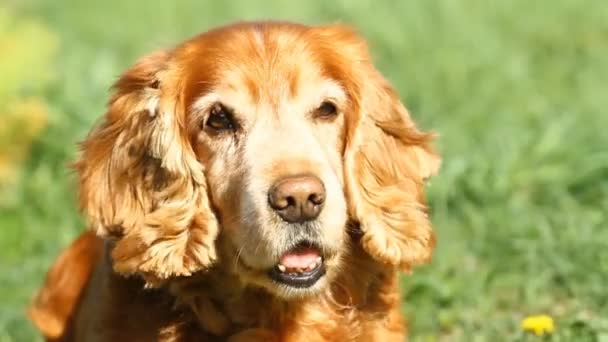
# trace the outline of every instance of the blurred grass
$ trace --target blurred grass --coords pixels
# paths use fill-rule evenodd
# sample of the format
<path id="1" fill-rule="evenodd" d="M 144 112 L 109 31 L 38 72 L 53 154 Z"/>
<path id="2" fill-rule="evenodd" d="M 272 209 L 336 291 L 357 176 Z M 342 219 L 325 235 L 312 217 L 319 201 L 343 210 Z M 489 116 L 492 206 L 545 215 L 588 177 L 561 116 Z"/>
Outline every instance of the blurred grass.
<path id="1" fill-rule="evenodd" d="M 101 2 L 38 0 L 4 1 L 18 20 L 36 20 L 60 41 L 56 57 L 48 61 L 56 77 L 39 91 L 48 108 L 48 126 L 34 142 L 16 186 L 10 192 L 11 200 L 0 207 L 0 342 L 40 340 L 25 319 L 22 311 L 56 253 L 80 231 L 84 224 L 75 207 L 73 177 L 65 166 L 75 154 L 75 144 L 102 113 L 110 83 L 137 57 L 153 49 L 169 45 L 212 26 L 238 19 L 283 18 L 312 24 L 339 21 L 355 24 L 369 40 L 380 69 L 390 78 L 421 125 L 440 132 L 439 148 L 444 157 L 443 170 L 428 189 L 439 242 L 433 263 L 403 278 L 406 305 L 413 341 L 468 341 L 541 340 L 520 331 L 519 321 L 528 314 L 548 313 L 557 319 L 552 341 L 604 341 L 608 340 L 608 133 L 604 132 L 608 126 L 608 7 L 603 0 L 482 1 L 476 0 L 286 2 L 282 1 L 194 1 L 155 2 L 109 0 Z M 32 40 L 42 48 L 49 38 L 42 34 Z"/>
<path id="2" fill-rule="evenodd" d="M 21 173 L 21 168 L 26 159 L 33 140 L 42 132 L 45 127 L 48 114 L 44 99 L 40 98 L 40 92 L 52 75 L 51 60 L 56 48 L 56 38 L 50 33 L 36 20 L 16 20 L 6 8 L 0 7 L 0 74 L 2 78 L 0 85 L 0 119 L 2 123 L 0 127 L 0 192 L 4 195 L 0 200 L 0 205 L 13 199 L 8 193 L 13 193 L 12 187 Z"/>

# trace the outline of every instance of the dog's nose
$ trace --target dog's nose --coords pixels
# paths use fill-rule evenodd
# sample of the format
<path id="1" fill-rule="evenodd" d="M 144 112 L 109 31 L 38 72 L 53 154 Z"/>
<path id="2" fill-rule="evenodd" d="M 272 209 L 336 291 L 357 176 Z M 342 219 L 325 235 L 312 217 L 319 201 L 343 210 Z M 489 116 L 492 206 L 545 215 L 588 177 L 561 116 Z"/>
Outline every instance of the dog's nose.
<path id="1" fill-rule="evenodd" d="M 315 219 L 321 211 L 325 200 L 325 192 L 324 185 L 318 177 L 304 175 L 306 176 L 292 176 L 279 180 L 270 188 L 269 195 L 269 205 L 286 221 L 292 223 L 309 221 Z"/>

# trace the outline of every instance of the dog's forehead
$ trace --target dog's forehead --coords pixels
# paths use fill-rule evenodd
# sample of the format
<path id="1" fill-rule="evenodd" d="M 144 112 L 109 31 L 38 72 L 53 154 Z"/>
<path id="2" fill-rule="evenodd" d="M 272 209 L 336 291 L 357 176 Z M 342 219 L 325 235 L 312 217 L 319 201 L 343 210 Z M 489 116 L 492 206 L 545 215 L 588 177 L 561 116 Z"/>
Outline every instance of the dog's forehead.
<path id="1" fill-rule="evenodd" d="M 198 88 L 191 100 L 195 102 L 209 93 L 231 98 L 233 102 L 248 106 L 264 104 L 279 109 L 287 103 L 291 106 L 306 106 L 324 97 L 334 99 L 338 101 L 345 97 L 344 91 L 339 81 L 331 77 L 325 72 L 323 56 L 315 47 L 315 40 L 307 32 L 305 27 L 296 26 L 288 29 L 272 27 L 261 28 L 250 24 L 244 28 L 238 27 L 205 34 L 189 43 L 185 50 L 195 57 L 186 59 L 188 65 L 183 67 L 189 74 L 191 88 Z"/>

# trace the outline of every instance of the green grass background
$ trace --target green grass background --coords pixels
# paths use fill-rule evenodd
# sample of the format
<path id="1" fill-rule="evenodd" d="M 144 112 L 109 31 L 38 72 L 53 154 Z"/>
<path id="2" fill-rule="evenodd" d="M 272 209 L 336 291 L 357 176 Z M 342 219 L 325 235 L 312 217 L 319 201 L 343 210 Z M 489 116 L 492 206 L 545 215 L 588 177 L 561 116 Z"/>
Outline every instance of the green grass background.
<path id="1" fill-rule="evenodd" d="M 75 206 L 74 177 L 65 165 L 75 157 L 75 145 L 103 112 L 109 85 L 137 57 L 155 48 L 168 46 L 212 26 L 239 19 L 282 18 L 313 24 L 340 21 L 353 24 L 368 38 L 379 69 L 397 86 L 402 98 L 421 126 L 441 133 L 438 145 L 444 159 L 440 175 L 432 180 L 429 194 L 438 243 L 433 262 L 403 279 L 403 291 L 407 298 L 404 308 L 410 320 L 412 341 L 509 341 L 513 340 L 608 341 L 608 3 L 604 0 L 531 0 L 309 1 L 156 1 L 2 0 L 0 6 L 10 9 L 14 19 L 35 20 L 58 38 L 58 51 L 48 64 L 55 78 L 38 93 L 50 107 L 49 126 L 35 141 L 16 186 L 2 196 L 11 199 L 0 203 L 0 342 L 40 340 L 24 316 L 24 309 L 57 252 L 80 232 L 85 225 Z M 526 315 L 548 313 L 556 319 L 556 330 L 552 337 L 540 338 L 522 332 L 518 324 Z"/>

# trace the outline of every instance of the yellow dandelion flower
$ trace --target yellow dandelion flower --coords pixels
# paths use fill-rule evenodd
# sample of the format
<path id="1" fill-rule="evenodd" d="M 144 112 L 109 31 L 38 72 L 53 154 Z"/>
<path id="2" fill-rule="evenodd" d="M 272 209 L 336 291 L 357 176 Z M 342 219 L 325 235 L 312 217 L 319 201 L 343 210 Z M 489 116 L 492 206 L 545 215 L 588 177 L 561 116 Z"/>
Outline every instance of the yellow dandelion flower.
<path id="1" fill-rule="evenodd" d="M 522 320 L 521 324 L 521 328 L 526 331 L 532 332 L 538 336 L 551 333 L 554 331 L 555 327 L 553 319 L 547 315 L 537 315 L 535 316 L 529 316 Z"/>

